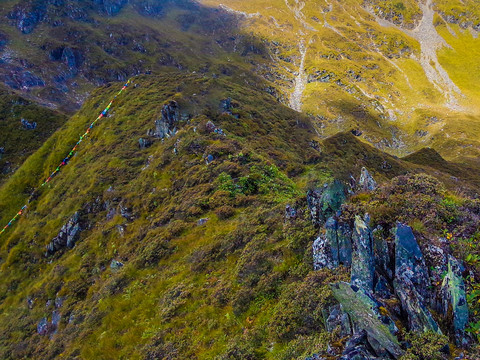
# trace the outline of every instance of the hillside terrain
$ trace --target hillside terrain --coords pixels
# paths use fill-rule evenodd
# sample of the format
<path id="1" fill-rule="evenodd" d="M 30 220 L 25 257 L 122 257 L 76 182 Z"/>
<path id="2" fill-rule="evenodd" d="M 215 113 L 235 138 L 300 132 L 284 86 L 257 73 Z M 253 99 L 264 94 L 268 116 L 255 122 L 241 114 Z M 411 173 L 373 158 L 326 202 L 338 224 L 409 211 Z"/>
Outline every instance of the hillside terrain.
<path id="1" fill-rule="evenodd" d="M 2 2 L 0 34 L 0 227 L 8 224 L 0 234 L 0 359 L 184 359 L 419 360 L 476 359 L 480 357 L 480 164 L 478 160 L 480 127 L 478 72 L 480 13 L 474 0 L 398 1 L 203 0 L 198 2 L 159 0 L 10 0 Z"/>

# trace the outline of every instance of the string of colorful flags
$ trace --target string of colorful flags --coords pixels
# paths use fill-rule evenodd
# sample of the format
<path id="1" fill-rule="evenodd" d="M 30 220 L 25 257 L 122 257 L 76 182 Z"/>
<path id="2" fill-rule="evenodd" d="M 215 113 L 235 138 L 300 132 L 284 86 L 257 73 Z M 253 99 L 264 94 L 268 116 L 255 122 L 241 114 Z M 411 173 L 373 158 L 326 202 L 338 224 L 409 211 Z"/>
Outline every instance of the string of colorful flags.
<path id="1" fill-rule="evenodd" d="M 66 165 L 76 152 L 79 145 L 88 135 L 96 123 L 101 119 L 107 115 L 115 99 L 120 96 L 130 83 L 132 79 L 129 79 L 124 85 L 121 89 L 114 97 L 107 106 L 93 122 L 92 122 L 83 135 L 82 134 L 77 142 L 68 154 L 45 181 L 41 184 L 40 188 L 43 187 L 52 180 L 53 177 Z M 2 230 L 0 230 L 0 235 L 4 233 L 8 228 L 12 226 L 15 221 L 24 213 L 28 206 L 33 196 L 33 195 L 29 199 L 27 204 L 24 205 L 8 223 L 8 224 L 4 226 Z M 36 193 L 38 189 L 37 188 L 32 194 Z"/>

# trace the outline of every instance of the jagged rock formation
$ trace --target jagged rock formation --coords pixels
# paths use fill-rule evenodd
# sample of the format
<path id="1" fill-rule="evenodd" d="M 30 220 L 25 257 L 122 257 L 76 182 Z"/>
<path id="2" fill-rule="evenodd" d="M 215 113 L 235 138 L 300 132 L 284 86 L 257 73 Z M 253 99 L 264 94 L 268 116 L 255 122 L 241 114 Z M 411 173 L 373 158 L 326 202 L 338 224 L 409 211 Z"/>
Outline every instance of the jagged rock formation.
<path id="1" fill-rule="evenodd" d="M 346 198 L 345 191 L 345 186 L 339 181 L 335 181 L 330 184 L 326 184 L 321 188 L 310 190 L 307 194 L 307 200 L 313 221 L 316 226 L 322 226 L 328 218 L 335 215 Z"/>
<path id="2" fill-rule="evenodd" d="M 394 235 L 394 243 L 385 241 L 385 228 L 378 226 L 373 232 L 369 226 L 370 219 L 367 214 L 363 220 L 358 214 L 354 218 L 353 223 L 343 222 L 342 206 L 336 207 L 337 215 L 329 217 L 320 229 L 320 235 L 313 243 L 313 257 L 314 269 L 319 270 L 323 268 L 334 269 L 341 264 L 351 267 L 351 277 L 350 284 L 343 282 L 331 284 L 332 290 L 341 307 L 332 307 L 324 316 L 329 328 L 339 327 L 343 333 L 350 331 L 351 339 L 364 338 L 361 342 L 353 341 L 346 347 L 342 359 L 356 356 L 360 359 L 381 358 L 381 359 L 398 358 L 405 352 L 397 337 L 398 333 L 396 322 L 403 322 L 408 330 L 418 333 L 432 332 L 442 334 L 440 327 L 432 315 L 431 309 L 441 313 L 452 328 L 443 330 L 452 335 L 459 346 L 466 346 L 470 341 L 465 332 L 469 316 L 466 300 L 465 287 L 460 263 L 452 255 L 448 255 L 448 270 L 441 286 L 433 286 L 431 282 L 438 280 L 436 270 L 447 269 L 446 257 L 442 249 L 433 245 L 428 245 L 425 250 L 428 256 L 429 264 L 435 264 L 430 272 L 422 251 L 410 226 L 399 222 L 392 224 L 390 233 Z M 320 214 L 323 207 L 329 216 L 333 210 L 320 200 L 311 200 L 309 204 L 313 223 L 318 224 L 326 215 Z M 364 167 L 362 173 L 362 191 L 371 191 L 376 188 L 376 184 Z M 340 262 L 340 253 L 348 254 L 349 259 Z M 348 252 L 339 250 L 346 248 L 345 243 L 351 244 Z M 354 325 L 351 329 L 344 324 L 350 322 Z M 349 321 L 345 320 L 344 315 L 348 315 Z M 392 301 L 400 306 L 392 306 Z M 312 211 L 314 205 L 319 206 Z M 442 299 L 440 305 L 437 299 Z"/>
<path id="3" fill-rule="evenodd" d="M 163 139 L 175 135 L 177 130 L 177 126 L 179 119 L 179 111 L 177 102 L 171 101 L 162 107 L 161 114 L 161 118 L 155 121 L 155 130 L 149 130 L 148 135 L 158 138 Z"/>
<path id="4" fill-rule="evenodd" d="M 450 255 L 448 257 L 448 271 L 442 283 L 443 307 L 443 314 L 448 317 L 453 317 L 453 328 L 456 344 L 460 346 L 465 346 L 469 344 L 465 336 L 465 331 L 469 318 L 468 304 L 467 306 L 465 284 L 462 275 L 462 266 L 457 259 Z"/>
<path id="5" fill-rule="evenodd" d="M 359 179 L 357 183 L 357 191 L 365 191 L 363 192 L 371 191 L 375 190 L 377 188 L 377 184 L 376 182 L 365 167 L 362 167 L 361 172 Z"/>
<path id="6" fill-rule="evenodd" d="M 80 222 L 80 213 L 76 212 L 62 227 L 60 231 L 56 237 L 47 245 L 46 250 L 46 255 L 52 255 L 58 251 L 65 248 L 73 248 L 82 230 Z"/>

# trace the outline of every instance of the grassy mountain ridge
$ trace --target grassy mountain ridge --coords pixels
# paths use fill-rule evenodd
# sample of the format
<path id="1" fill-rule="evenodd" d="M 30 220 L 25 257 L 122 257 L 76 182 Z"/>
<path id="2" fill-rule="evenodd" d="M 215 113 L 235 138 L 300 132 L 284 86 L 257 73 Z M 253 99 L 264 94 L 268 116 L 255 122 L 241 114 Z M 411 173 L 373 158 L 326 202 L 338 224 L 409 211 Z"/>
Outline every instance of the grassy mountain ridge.
<path id="1" fill-rule="evenodd" d="M 0 90 L 0 164 L 0 180 L 6 178 L 20 166 L 25 159 L 39 148 L 58 127 L 66 121 L 67 117 L 61 113 L 45 108 L 10 91 L 4 90 Z M 22 120 L 29 122 L 22 125 Z M 28 126 L 35 127 L 35 129 L 28 129 Z"/>
<path id="2" fill-rule="evenodd" d="M 480 355 L 480 208 L 478 76 L 479 19 L 475 1 L 277 0 L 261 1 L 81 0 L 10 0 L 2 3 L 0 29 L 0 80 L 11 90 L 0 93 L 0 140 L 8 143 L 7 159 L 18 167 L 0 182 L 0 224 L 6 224 L 28 200 L 28 210 L 0 238 L 0 359 L 259 359 L 344 360 L 360 354 L 402 360 L 476 358 Z M 66 166 L 45 186 L 38 189 L 128 78 L 133 82 L 115 101 L 108 115 L 99 121 Z M 13 152 L 19 137 L 28 144 Z M 38 129 L 26 130 L 36 120 Z"/>
<path id="3" fill-rule="evenodd" d="M 146 1 L 84 1 L 77 3 L 23 0 L 6 2 L 2 10 L 5 21 L 1 26 L 3 82 L 33 98 L 42 100 L 71 112 L 78 107 L 93 88 L 108 81 L 122 80 L 133 74 L 162 71 L 169 67 L 208 74 L 232 75 L 252 70 L 268 81 L 265 91 L 272 93 L 284 103 L 311 116 L 318 131 L 325 137 L 353 128 L 358 128 L 369 142 L 380 149 L 402 156 L 426 146 L 433 147 L 448 159 L 475 158 L 478 153 L 478 109 L 476 105 L 479 94 L 476 59 L 479 51 L 478 14 L 472 2 L 442 1 L 433 2 L 403 1 L 316 1 L 310 2 L 294 1 L 254 2 L 233 0 L 220 2 L 212 0 L 198 2 Z"/>
<path id="4" fill-rule="evenodd" d="M 258 358 L 291 359 L 305 357 L 324 348 L 333 338 L 322 326 L 321 309 L 334 302 L 328 283 L 348 278 L 345 270 L 312 271 L 311 244 L 316 232 L 311 222 L 305 200 L 306 190 L 335 178 L 346 179 L 351 175 L 357 176 L 362 166 L 368 167 L 379 182 L 410 173 L 427 172 L 451 183 L 452 189 L 471 187 L 467 175 L 454 182 L 449 174 L 383 153 L 346 132 L 322 141 L 308 118 L 278 103 L 276 99 L 258 89 L 261 82 L 252 87 L 246 82 L 173 72 L 168 74 L 135 77 L 132 85 L 116 102 L 110 116 L 101 121 L 73 159 L 30 205 L 28 212 L 1 240 L 0 354 L 2 358 L 60 358 L 143 359 L 188 357 L 197 359 Z M 5 221 L 28 196 L 30 191 L 57 163 L 96 113 L 101 110 L 118 88 L 115 84 L 97 90 L 80 111 L 44 144 L 0 189 L 0 217 Z M 52 255 L 46 255 L 46 247 L 59 230 L 77 211 L 82 230 L 73 249 L 61 248 Z M 162 141 L 146 135 L 160 117 L 163 106 L 173 101 L 178 105 L 178 133 Z M 284 220 L 286 204 L 294 206 L 299 214 L 294 220 Z M 38 334 L 43 317 L 48 324 L 58 320 L 54 328 L 45 327 L 49 336 Z M 141 149 L 139 138 L 152 140 L 151 146 Z M 227 135 L 213 132 L 209 120 Z M 443 230 L 432 228 L 429 237 Z M 224 99 L 230 99 L 230 106 L 225 107 Z"/>

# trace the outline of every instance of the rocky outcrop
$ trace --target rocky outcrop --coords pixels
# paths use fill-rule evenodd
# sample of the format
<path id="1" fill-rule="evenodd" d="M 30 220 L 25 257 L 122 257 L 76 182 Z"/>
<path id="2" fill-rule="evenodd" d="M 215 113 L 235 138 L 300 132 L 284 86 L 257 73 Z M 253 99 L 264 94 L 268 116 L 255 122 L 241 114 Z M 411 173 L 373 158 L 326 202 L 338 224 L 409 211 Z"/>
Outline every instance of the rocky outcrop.
<path id="1" fill-rule="evenodd" d="M 352 240 L 351 242 L 352 234 L 352 230 L 349 224 L 339 219 L 337 227 L 337 237 L 338 249 L 339 263 L 347 267 L 351 266 L 352 260 Z"/>
<path id="2" fill-rule="evenodd" d="M 406 278 L 412 283 L 416 291 L 426 302 L 429 298 L 428 289 L 430 285 L 428 270 L 421 250 L 410 227 L 398 222 L 395 234 L 395 274 L 396 278 Z"/>
<path id="3" fill-rule="evenodd" d="M 313 246 L 314 270 L 318 270 L 326 267 L 332 269 L 338 267 L 339 263 L 339 251 L 337 235 L 337 222 L 334 217 L 330 217 L 327 221 L 325 225 L 325 233 L 317 238 L 314 243 Z"/>
<path id="4" fill-rule="evenodd" d="M 22 118 L 21 121 L 22 127 L 26 130 L 32 130 L 36 129 L 37 125 L 37 123 L 35 122 L 29 122 L 29 121 Z"/>
<path id="5" fill-rule="evenodd" d="M 351 283 L 367 291 L 372 291 L 374 284 L 374 274 L 375 270 L 374 266 L 373 245 L 373 240 L 372 233 L 366 221 L 362 220 L 359 216 L 356 216 L 354 228 L 352 236 L 352 254 L 351 277 Z"/>
<path id="6" fill-rule="evenodd" d="M 14 21 L 15 26 L 23 33 L 26 34 L 31 33 L 34 29 L 45 17 L 47 9 L 46 2 L 44 1 L 39 1 L 37 2 L 22 2 L 16 6 L 8 15 L 8 18 Z"/>
<path id="7" fill-rule="evenodd" d="M 443 308 L 443 314 L 449 318 L 453 318 L 453 331 L 456 344 L 460 346 L 468 346 L 468 340 L 465 335 L 465 329 L 469 320 L 469 316 L 468 305 L 466 299 L 466 295 L 465 284 L 462 275 L 462 266 L 454 257 L 450 256 L 448 258 L 448 271 L 443 281 L 442 286 Z"/>
<path id="8" fill-rule="evenodd" d="M 161 114 L 161 118 L 155 121 L 155 130 L 149 130 L 147 135 L 162 139 L 175 135 L 177 131 L 177 126 L 179 119 L 179 112 L 178 105 L 176 101 L 171 101 L 162 107 Z"/>
<path id="9" fill-rule="evenodd" d="M 368 336 L 367 331 L 363 330 L 351 337 L 346 344 L 342 355 L 338 360 L 374 360 L 379 359 L 374 355 L 374 350 L 371 346 L 368 341 Z"/>
<path id="10" fill-rule="evenodd" d="M 362 192 L 366 192 L 375 190 L 377 188 L 377 184 L 376 182 L 365 167 L 362 167 L 361 172 L 359 179 L 357 183 L 357 191 Z"/>
<path id="11" fill-rule="evenodd" d="M 439 239 L 421 248 L 411 228 L 407 225 L 399 222 L 389 225 L 377 226 L 372 232 L 369 216 L 356 215 L 352 221 L 351 207 L 342 205 L 345 198 L 342 186 L 336 181 L 323 188 L 309 191 L 307 199 L 313 223 L 320 227 L 319 234 L 313 245 L 313 264 L 315 270 L 334 269 L 341 265 L 350 266 L 351 276 L 350 283 L 339 282 L 331 285 L 333 294 L 339 304 L 330 308 L 324 315 L 327 331 L 339 330 L 343 337 L 351 336 L 340 359 L 384 359 L 399 358 L 405 348 L 398 340 L 396 322 L 402 323 L 406 330 L 419 333 L 434 332 L 441 335 L 442 331 L 432 313 L 440 314 L 451 327 L 443 330 L 451 334 L 458 346 L 468 346 L 469 339 L 465 332 L 469 317 L 461 264 L 449 253 L 447 240 Z M 374 191 L 377 185 L 364 167 L 360 177 L 350 189 L 357 191 Z"/>
<path id="12" fill-rule="evenodd" d="M 56 252 L 65 248 L 73 248 L 82 230 L 82 227 L 80 223 L 80 213 L 76 212 L 61 229 L 57 236 L 47 245 L 46 250 L 46 256 L 52 255 L 56 253 Z"/>
<path id="13" fill-rule="evenodd" d="M 334 216 L 346 199 L 346 193 L 344 185 L 340 181 L 336 180 L 330 184 L 326 184 L 321 188 L 310 190 L 307 194 L 307 201 L 313 223 L 317 226 L 323 225 L 328 218 Z"/>
<path id="14" fill-rule="evenodd" d="M 369 293 L 354 285 L 343 282 L 339 282 L 331 285 L 334 296 L 341 305 L 343 310 L 348 314 L 352 322 L 354 331 L 357 332 L 365 331 L 370 345 L 374 350 L 376 356 L 384 356 L 381 358 L 387 358 L 392 357 L 396 359 L 402 355 L 403 351 L 395 335 L 398 330 L 395 325 L 392 319 L 386 315 L 382 315 L 380 310 L 381 306 Z"/>
<path id="15" fill-rule="evenodd" d="M 422 333 L 424 332 L 431 331 L 441 334 L 442 333 L 427 307 L 422 296 L 419 294 L 411 280 L 411 272 L 407 271 L 406 273 L 398 273 L 396 278 L 394 281 L 394 288 L 396 294 L 400 300 L 403 309 L 407 315 L 409 330 Z"/>

